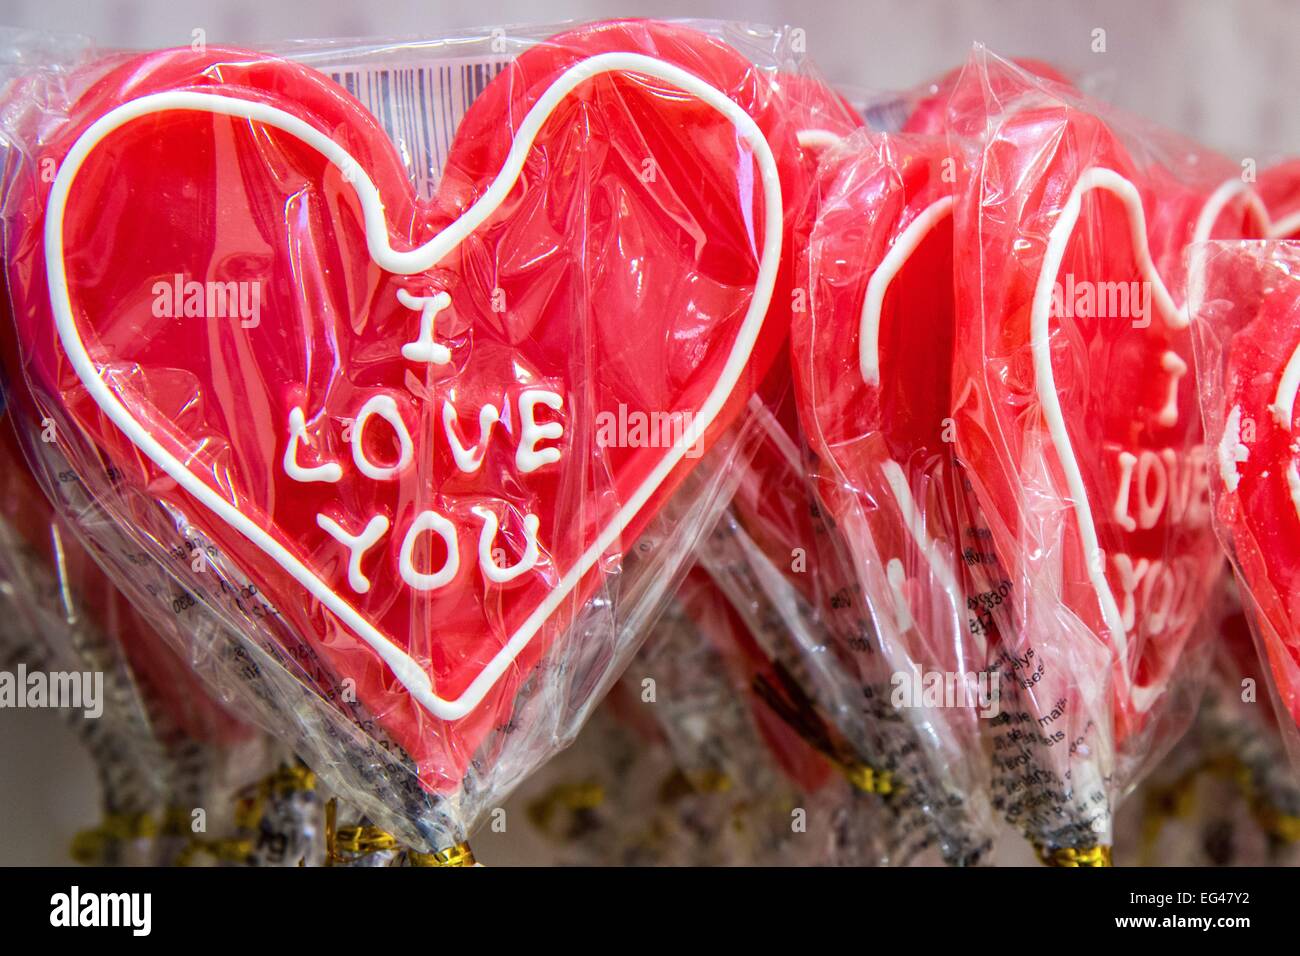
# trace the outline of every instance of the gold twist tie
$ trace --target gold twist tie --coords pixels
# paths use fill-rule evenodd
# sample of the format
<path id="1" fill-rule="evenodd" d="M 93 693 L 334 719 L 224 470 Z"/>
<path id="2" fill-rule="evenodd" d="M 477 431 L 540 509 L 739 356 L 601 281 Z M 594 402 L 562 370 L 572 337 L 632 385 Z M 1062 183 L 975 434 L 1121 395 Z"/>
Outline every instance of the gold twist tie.
<path id="1" fill-rule="evenodd" d="M 96 862 L 102 858 L 108 846 L 113 843 L 156 837 L 157 827 L 152 817 L 146 813 L 122 814 L 124 813 L 107 814 L 99 827 L 81 831 L 74 836 L 70 850 L 73 860 L 84 864 Z"/>
<path id="2" fill-rule="evenodd" d="M 732 787 L 732 779 L 726 774 L 717 770 L 684 771 L 678 768 L 664 780 L 660 787 L 659 799 L 662 804 L 673 804 L 689 795 L 716 794 L 727 793 Z"/>
<path id="3" fill-rule="evenodd" d="M 1229 755 L 1209 762 L 1209 770 L 1234 781 L 1249 805 L 1251 813 L 1256 822 L 1271 838 L 1286 843 L 1300 842 L 1300 816 L 1283 813 L 1270 806 L 1267 798 L 1258 791 L 1251 770 L 1234 756 Z"/>
<path id="4" fill-rule="evenodd" d="M 218 839 L 209 841 L 194 837 L 176 858 L 175 865 L 182 867 L 192 866 L 199 854 L 206 854 L 219 863 L 247 864 L 254 853 L 252 840 L 242 839 Z"/>
<path id="5" fill-rule="evenodd" d="M 424 853 L 408 849 L 407 860 L 412 867 L 472 867 L 477 865 L 474 855 L 468 843 L 462 842 L 450 847 L 431 853 Z"/>
<path id="6" fill-rule="evenodd" d="M 1222 755 L 1206 760 L 1201 766 L 1205 771 L 1224 779 L 1232 780 L 1243 790 L 1248 791 L 1252 789 L 1250 770 L 1234 755 Z"/>
<path id="7" fill-rule="evenodd" d="M 290 766 L 283 766 L 268 777 L 265 783 L 268 789 L 278 795 L 286 795 L 298 792 L 309 792 L 315 790 L 317 782 L 316 774 L 304 765 L 299 764 Z"/>
<path id="8" fill-rule="evenodd" d="M 174 806 L 166 808 L 161 826 L 161 833 L 166 836 L 174 837 L 184 835 L 188 835 L 191 831 L 192 818 L 190 809 L 183 807 Z"/>
<path id="9" fill-rule="evenodd" d="M 1086 847 L 1062 847 L 1050 850 L 1041 847 L 1036 848 L 1039 858 L 1046 866 L 1071 868 L 1096 867 L 1113 867 L 1111 846 L 1096 845 Z"/>
<path id="10" fill-rule="evenodd" d="M 247 831 L 256 830 L 260 825 L 265 809 L 265 796 L 260 790 L 256 794 L 238 798 L 235 805 L 234 814 L 234 822 L 237 829 Z"/>
<path id="11" fill-rule="evenodd" d="M 530 819 L 536 827 L 544 832 L 549 832 L 557 814 L 562 810 L 573 812 L 596 809 L 605 802 L 605 792 L 603 786 L 596 782 L 588 781 L 577 783 L 561 783 L 553 787 L 528 805 L 527 812 Z"/>
<path id="12" fill-rule="evenodd" d="M 294 793 L 315 791 L 316 775 L 307 766 L 297 765 L 283 765 L 260 781 L 251 792 L 237 799 L 235 806 L 235 824 L 241 830 L 254 830 L 258 828 L 264 815 L 266 802 L 273 796 L 287 796 Z"/>
<path id="13" fill-rule="evenodd" d="M 1209 767 L 1199 766 L 1191 769 L 1167 786 L 1152 789 L 1144 801 L 1141 844 L 1141 855 L 1144 865 L 1150 865 L 1157 842 L 1166 822 L 1173 819 L 1186 819 L 1191 817 L 1196 805 L 1196 787 L 1199 775 Z"/>
<path id="14" fill-rule="evenodd" d="M 849 761 L 836 761 L 835 765 L 844 777 L 855 787 L 863 792 L 887 796 L 895 792 L 894 774 L 890 771 L 878 771 L 864 763 Z"/>
<path id="15" fill-rule="evenodd" d="M 851 753 L 847 742 L 822 718 L 815 705 L 795 679 L 779 661 L 772 661 L 773 679 L 761 673 L 754 678 L 752 688 L 755 694 L 806 743 L 839 771 L 852 786 L 864 792 L 887 797 L 904 789 L 896 783 L 892 771 L 880 771 L 864 763 Z"/>
<path id="16" fill-rule="evenodd" d="M 552 790 L 550 796 L 563 808 L 571 810 L 585 810 L 599 808 L 605 802 L 605 791 L 601 784 L 593 782 L 574 784 L 560 785 Z"/>
<path id="17" fill-rule="evenodd" d="M 1256 808 L 1255 813 L 1257 820 L 1268 835 L 1282 842 L 1289 843 L 1300 842 L 1300 816 L 1281 813 L 1270 808 L 1261 805 Z"/>
<path id="18" fill-rule="evenodd" d="M 334 849 L 336 854 L 342 853 L 365 855 L 397 849 L 399 844 L 393 835 L 375 825 L 339 826 L 335 832 Z"/>
<path id="19" fill-rule="evenodd" d="M 717 770 L 706 770 L 695 772 L 687 772 L 686 777 L 692 789 L 700 793 L 725 793 L 731 790 L 733 783 L 729 775 Z"/>

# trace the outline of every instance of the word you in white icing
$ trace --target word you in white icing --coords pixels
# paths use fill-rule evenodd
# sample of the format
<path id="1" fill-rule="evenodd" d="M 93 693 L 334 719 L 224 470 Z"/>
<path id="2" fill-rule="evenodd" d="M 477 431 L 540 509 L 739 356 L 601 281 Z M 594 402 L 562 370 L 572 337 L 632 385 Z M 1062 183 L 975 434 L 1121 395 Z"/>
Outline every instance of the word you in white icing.
<path id="1" fill-rule="evenodd" d="M 1125 553 L 1114 553 L 1109 556 L 1110 569 L 1118 585 L 1120 613 L 1125 632 L 1131 637 L 1155 637 L 1165 633 L 1178 633 L 1193 623 L 1200 609 L 1201 566 L 1195 556 L 1187 555 L 1172 556 L 1166 559 L 1135 558 Z"/>

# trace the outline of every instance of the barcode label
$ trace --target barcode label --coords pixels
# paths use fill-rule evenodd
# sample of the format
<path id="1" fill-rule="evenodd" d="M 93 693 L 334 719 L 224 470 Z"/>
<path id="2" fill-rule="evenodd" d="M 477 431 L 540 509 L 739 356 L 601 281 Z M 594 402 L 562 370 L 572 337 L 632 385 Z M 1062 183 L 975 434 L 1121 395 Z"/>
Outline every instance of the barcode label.
<path id="1" fill-rule="evenodd" d="M 397 148 L 419 194 L 428 199 L 436 190 L 455 131 L 471 105 L 487 86 L 511 61 L 498 58 L 478 58 L 425 66 L 376 66 L 337 70 L 325 69 L 324 73 L 354 96 L 375 116 Z"/>

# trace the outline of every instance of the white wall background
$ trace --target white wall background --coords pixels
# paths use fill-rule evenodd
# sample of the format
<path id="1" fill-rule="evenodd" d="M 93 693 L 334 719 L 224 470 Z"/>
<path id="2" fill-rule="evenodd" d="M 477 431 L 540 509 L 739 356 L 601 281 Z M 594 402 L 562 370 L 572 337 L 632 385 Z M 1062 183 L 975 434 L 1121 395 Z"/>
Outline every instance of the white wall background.
<path id="1" fill-rule="evenodd" d="M 969 0 L 960 4 L 920 0 L 667 0 L 622 4 L 597 0 L 487 0 L 454 4 L 415 0 L 101 0 L 0 0 L 0 25 L 88 34 L 103 46 L 156 47 L 188 43 L 192 29 L 203 27 L 210 43 L 247 44 L 294 37 L 439 35 L 465 28 L 626 15 L 715 17 L 797 25 L 807 29 L 810 55 L 831 81 L 877 91 L 911 86 L 960 63 L 976 39 L 1003 55 L 1031 55 L 1053 62 L 1075 75 L 1097 77 L 1115 102 L 1238 157 L 1268 158 L 1300 152 L 1300 4 L 1291 0 L 1103 0 L 1070 3 L 1035 0 Z M 0 712 L 0 815 L 6 822 L 6 837 L 0 841 L 0 864 L 65 862 L 67 841 L 77 827 L 94 823 L 95 786 L 88 761 L 56 714 Z M 501 862 L 517 855 L 499 839 L 487 838 L 479 851 Z M 1092 30 L 1107 30 L 1107 53 L 1091 53 Z"/>

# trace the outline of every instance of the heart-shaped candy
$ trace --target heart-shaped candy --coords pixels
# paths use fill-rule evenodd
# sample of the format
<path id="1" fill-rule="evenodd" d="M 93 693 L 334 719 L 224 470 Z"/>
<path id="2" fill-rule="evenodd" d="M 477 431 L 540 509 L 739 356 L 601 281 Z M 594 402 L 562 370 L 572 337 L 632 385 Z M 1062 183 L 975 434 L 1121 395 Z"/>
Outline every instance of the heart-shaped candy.
<path id="1" fill-rule="evenodd" d="M 415 763 L 426 787 L 453 790 L 488 733 L 507 724 L 532 668 L 618 567 L 618 558 L 743 405 L 784 337 L 781 313 L 767 314 L 782 274 L 783 181 L 797 178 L 798 150 L 767 80 L 726 44 L 685 28 L 630 22 L 594 26 L 541 43 L 504 70 L 464 117 L 433 200 L 418 201 L 393 145 L 361 105 L 320 74 L 291 62 L 235 51 L 170 51 L 130 60 L 92 84 L 48 138 L 36 166 L 58 170 L 51 183 L 32 175 L 15 234 L 11 274 L 26 377 L 45 414 L 98 447 L 129 484 L 188 517 L 252 583 L 278 620 L 300 636 Z"/>
<path id="2" fill-rule="evenodd" d="M 1234 174 L 1232 165 L 1202 152 L 1176 166 L 1154 148 L 1138 164 L 1108 122 L 1082 104 L 1021 74 L 1020 92 L 1012 94 L 1018 70 L 997 60 L 986 68 L 1003 76 L 997 100 L 974 81 L 955 92 L 950 115 L 967 118 L 965 133 L 986 135 L 958 195 L 956 214 L 959 271 L 957 354 L 954 378 L 958 443 L 1012 592 L 1005 659 L 1038 710 L 1064 726 L 1064 739 L 1082 739 L 1097 723 L 1108 687 L 1113 688 L 1113 729 L 1117 743 L 1140 727 L 1165 693 L 1218 569 L 1207 498 L 1205 442 L 1196 410 L 1182 260 L 1187 243 L 1210 234 L 1239 235 L 1250 226 L 1247 205 L 1235 192 L 1216 188 Z"/>
<path id="3" fill-rule="evenodd" d="M 885 680 L 884 692 L 923 750 L 926 779 L 902 783 L 925 791 L 927 806 L 946 808 L 933 818 L 946 859 L 973 863 L 988 846 L 992 824 L 978 718 L 990 627 L 984 607 L 968 610 L 968 589 L 962 557 L 980 551 L 980 541 L 963 541 L 961 475 L 954 457 L 950 381 L 954 347 L 953 172 L 945 141 L 939 137 L 857 133 L 827 157 L 818 173 L 819 202 L 806 256 L 810 309 L 793 317 L 792 338 L 801 417 L 817 460 L 818 494 L 851 554 L 857 589 L 870 615 L 869 629 L 880 661 L 858 654 L 862 681 Z M 925 688 L 935 685 L 952 690 L 937 697 Z"/>
<path id="4" fill-rule="evenodd" d="M 1300 725 L 1300 540 L 1300 417 L 1296 405 L 1300 366 L 1300 251 L 1291 242 L 1211 243 L 1204 255 L 1203 295 L 1197 317 L 1197 357 L 1208 436 L 1216 452 L 1211 479 L 1215 493 L 1215 515 L 1243 586 L 1242 601 L 1256 624 L 1283 710 Z"/>

